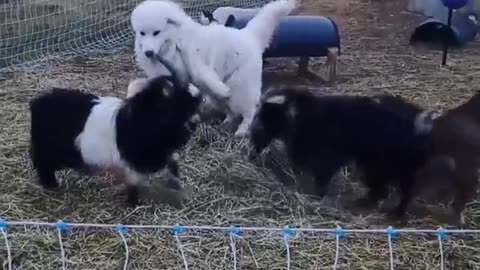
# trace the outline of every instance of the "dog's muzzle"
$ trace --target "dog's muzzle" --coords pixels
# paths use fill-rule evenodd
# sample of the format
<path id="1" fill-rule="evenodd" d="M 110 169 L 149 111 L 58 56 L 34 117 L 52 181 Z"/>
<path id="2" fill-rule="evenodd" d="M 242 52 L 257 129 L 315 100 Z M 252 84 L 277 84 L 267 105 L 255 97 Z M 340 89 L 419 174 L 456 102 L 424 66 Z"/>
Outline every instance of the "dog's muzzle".
<path id="1" fill-rule="evenodd" d="M 144 53 L 147 58 L 153 58 L 154 54 L 154 51 L 150 50 L 146 51 Z"/>

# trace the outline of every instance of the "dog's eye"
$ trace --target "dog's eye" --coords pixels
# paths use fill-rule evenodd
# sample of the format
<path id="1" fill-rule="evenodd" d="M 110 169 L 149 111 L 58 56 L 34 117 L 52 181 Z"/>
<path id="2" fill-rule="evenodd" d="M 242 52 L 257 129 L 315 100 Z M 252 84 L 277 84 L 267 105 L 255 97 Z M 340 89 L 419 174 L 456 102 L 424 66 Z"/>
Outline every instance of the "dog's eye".
<path id="1" fill-rule="evenodd" d="M 160 32 L 161 31 L 154 31 L 153 34 L 153 36 L 157 36 Z"/>
<path id="2" fill-rule="evenodd" d="M 145 32 L 140 32 L 140 35 L 143 36 L 145 35 Z"/>

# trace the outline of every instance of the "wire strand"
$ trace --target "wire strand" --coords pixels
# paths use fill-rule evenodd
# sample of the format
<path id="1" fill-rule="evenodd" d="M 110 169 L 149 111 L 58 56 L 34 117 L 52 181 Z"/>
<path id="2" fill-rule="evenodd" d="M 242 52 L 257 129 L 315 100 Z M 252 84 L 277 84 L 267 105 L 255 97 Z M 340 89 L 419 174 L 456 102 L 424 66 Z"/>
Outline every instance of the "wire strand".
<path id="1" fill-rule="evenodd" d="M 80 223 L 67 223 L 68 227 L 87 228 L 115 228 L 115 224 Z M 24 221 L 9 221 L 9 225 L 14 226 L 43 226 L 48 227 L 57 225 L 54 223 L 46 222 Z M 168 230 L 174 227 L 171 225 L 138 225 L 133 224 L 129 225 L 123 225 L 128 229 L 163 229 Z M 186 229 L 191 230 L 221 230 L 226 231 L 230 227 L 201 225 L 199 226 L 182 226 Z M 323 228 L 295 228 L 295 231 L 301 232 L 322 233 L 332 233 L 335 229 Z M 433 233 L 437 233 L 437 230 L 433 229 L 396 229 L 396 232 L 401 233 L 415 233 L 420 234 Z M 385 233 L 387 229 L 344 229 L 344 233 Z M 283 228 L 265 227 L 241 227 L 242 231 L 258 231 L 281 232 Z M 449 233 L 460 234 L 480 234 L 480 229 L 476 230 L 459 229 L 455 230 L 453 229 L 448 231 Z"/>
<path id="2" fill-rule="evenodd" d="M 336 251 L 334 263 L 333 270 L 336 270 L 337 268 L 339 257 L 339 240 L 340 236 L 338 235 L 336 235 Z"/>
<path id="3" fill-rule="evenodd" d="M 4 228 L 0 228 L 0 230 L 4 238 L 5 242 L 6 249 L 7 251 L 8 269 L 9 270 L 13 270 L 12 263 L 11 250 L 10 245 L 8 240 L 8 236 L 6 230 Z"/>
<path id="4" fill-rule="evenodd" d="M 61 254 L 62 266 L 62 270 L 66 270 L 67 269 L 66 262 L 66 258 L 65 251 L 62 238 L 62 232 L 59 228 L 57 231 L 58 237 L 60 248 Z"/>
<path id="5" fill-rule="evenodd" d="M 444 267 L 444 258 L 443 249 L 442 236 L 440 235 L 438 235 L 439 246 L 440 256 L 440 269 L 442 270 L 446 269 Z"/>
<path id="6" fill-rule="evenodd" d="M 175 237 L 177 244 L 178 249 L 182 258 L 185 269 L 185 270 L 189 270 L 188 265 L 185 255 L 184 256 L 183 246 L 179 238 L 178 233 L 175 233 Z"/>
<path id="7" fill-rule="evenodd" d="M 388 238 L 389 251 L 390 259 L 390 270 L 394 270 L 394 266 L 393 253 L 392 241 L 392 237 L 389 233 Z"/>
<path id="8" fill-rule="evenodd" d="M 236 270 L 237 268 L 237 258 L 236 253 L 237 253 L 236 249 L 235 236 L 233 233 L 230 233 L 230 244 L 232 252 L 233 262 L 233 270 Z"/>
<path id="9" fill-rule="evenodd" d="M 289 245 L 288 236 L 286 233 L 284 236 L 284 242 L 287 254 L 287 270 L 290 270 L 291 264 L 290 249 Z"/>
<path id="10" fill-rule="evenodd" d="M 129 249 L 127 241 L 124 234 L 120 229 L 118 232 L 123 242 L 125 250 L 125 261 L 123 269 L 126 270 L 127 270 L 129 261 Z"/>

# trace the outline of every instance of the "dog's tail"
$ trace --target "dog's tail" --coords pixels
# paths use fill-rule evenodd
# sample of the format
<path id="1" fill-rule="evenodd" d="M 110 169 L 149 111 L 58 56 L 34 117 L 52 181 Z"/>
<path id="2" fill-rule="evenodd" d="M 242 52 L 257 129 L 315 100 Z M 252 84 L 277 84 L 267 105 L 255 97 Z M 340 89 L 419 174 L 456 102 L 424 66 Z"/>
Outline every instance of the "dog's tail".
<path id="1" fill-rule="evenodd" d="M 263 51 L 269 46 L 274 32 L 279 23 L 281 17 L 286 16 L 296 7 L 296 0 L 278 0 L 267 4 L 262 8 L 260 10 L 255 17 L 250 20 L 244 29 L 244 30 L 249 32 L 255 37 Z"/>

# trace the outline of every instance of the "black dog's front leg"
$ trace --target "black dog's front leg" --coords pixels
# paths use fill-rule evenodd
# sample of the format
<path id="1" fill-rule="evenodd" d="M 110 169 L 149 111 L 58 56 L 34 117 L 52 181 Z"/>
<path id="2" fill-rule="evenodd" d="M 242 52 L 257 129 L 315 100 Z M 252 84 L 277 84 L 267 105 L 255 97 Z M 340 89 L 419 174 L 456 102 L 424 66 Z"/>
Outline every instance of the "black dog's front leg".
<path id="1" fill-rule="evenodd" d="M 132 207 L 136 207 L 139 203 L 139 185 L 144 179 L 143 180 L 143 175 L 132 170 L 127 169 L 125 172 L 127 182 L 126 184 L 127 198 L 127 202 L 128 206 Z"/>
<path id="2" fill-rule="evenodd" d="M 409 179 L 408 180 L 401 182 L 400 185 L 401 198 L 399 204 L 390 214 L 391 217 L 399 218 L 403 218 L 409 205 L 411 201 L 413 193 L 412 190 L 413 184 L 413 180 Z"/>
<path id="3" fill-rule="evenodd" d="M 332 151 L 322 150 L 320 154 L 314 157 L 310 157 L 307 163 L 308 167 L 312 169 L 315 179 L 315 191 L 316 195 L 322 197 L 326 195 L 328 191 L 328 187 L 331 180 L 340 167 L 345 163 L 345 159 L 341 156 Z"/>
<path id="4" fill-rule="evenodd" d="M 323 196 L 327 195 L 328 189 L 329 183 L 330 185 L 331 180 L 343 164 L 343 160 L 333 158 L 328 160 L 323 159 L 321 164 L 318 165 L 315 171 L 315 180 L 316 192 L 319 196 L 323 197 Z"/>
<path id="5" fill-rule="evenodd" d="M 388 194 L 386 180 L 383 176 L 376 173 L 376 169 L 374 168 L 362 167 L 363 171 L 363 176 L 360 180 L 367 186 L 368 192 L 366 196 L 357 200 L 356 203 L 357 206 L 365 208 L 373 207 L 377 205 L 379 201 L 386 198 Z"/>
<path id="6" fill-rule="evenodd" d="M 138 186 L 134 185 L 127 184 L 127 202 L 128 206 L 132 207 L 136 207 L 138 205 L 139 201 L 139 191 Z"/>
<path id="7" fill-rule="evenodd" d="M 166 185 L 169 188 L 177 190 L 181 190 L 182 188 L 178 180 L 180 176 L 179 173 L 179 169 L 178 160 L 179 158 L 177 153 L 173 153 L 167 162 L 167 169 L 169 174 Z"/>
<path id="8" fill-rule="evenodd" d="M 179 168 L 178 161 L 179 157 L 178 153 L 173 153 L 167 162 L 167 168 L 170 173 L 175 177 L 179 177 Z"/>

